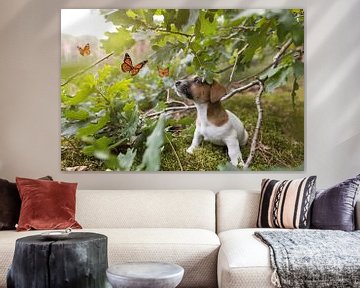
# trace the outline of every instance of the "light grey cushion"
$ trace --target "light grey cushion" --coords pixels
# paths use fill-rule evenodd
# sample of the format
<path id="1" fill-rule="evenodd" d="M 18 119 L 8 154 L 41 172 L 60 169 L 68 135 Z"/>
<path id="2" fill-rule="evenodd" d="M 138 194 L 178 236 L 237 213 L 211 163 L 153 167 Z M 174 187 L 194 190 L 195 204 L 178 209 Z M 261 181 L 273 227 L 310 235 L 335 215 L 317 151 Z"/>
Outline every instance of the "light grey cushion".
<path id="1" fill-rule="evenodd" d="M 217 233 L 219 233 L 227 230 L 243 228 L 256 228 L 256 223 L 259 205 L 260 196 L 260 192 L 256 191 L 238 190 L 222 190 L 216 194 L 217 216 Z"/>
<path id="2" fill-rule="evenodd" d="M 207 190 L 78 190 L 76 196 L 76 218 L 83 228 L 192 228 L 207 229 L 215 232 L 215 196 L 214 192 Z"/>
<path id="3" fill-rule="evenodd" d="M 271 283 L 272 270 L 270 264 L 270 257 L 269 248 L 262 242 L 254 236 L 254 231 L 271 230 L 273 229 L 259 228 L 254 228 L 252 229 L 238 229 L 225 231 L 220 233 L 219 236 L 221 243 L 218 260 L 218 282 L 219 288 L 240 288 L 244 287 L 251 288 L 275 288 Z"/>

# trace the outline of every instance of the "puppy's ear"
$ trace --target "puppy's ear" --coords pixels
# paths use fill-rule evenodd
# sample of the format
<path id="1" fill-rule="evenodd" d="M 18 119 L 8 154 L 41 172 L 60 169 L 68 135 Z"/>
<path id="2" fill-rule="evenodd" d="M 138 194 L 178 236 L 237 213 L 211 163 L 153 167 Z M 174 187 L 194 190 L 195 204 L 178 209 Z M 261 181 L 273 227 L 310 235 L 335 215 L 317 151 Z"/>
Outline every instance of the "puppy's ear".
<path id="1" fill-rule="evenodd" d="M 220 100 L 226 93 L 226 88 L 217 82 L 218 81 L 213 80 L 213 83 L 211 84 L 210 95 L 210 102 L 213 103 L 220 101 Z"/>

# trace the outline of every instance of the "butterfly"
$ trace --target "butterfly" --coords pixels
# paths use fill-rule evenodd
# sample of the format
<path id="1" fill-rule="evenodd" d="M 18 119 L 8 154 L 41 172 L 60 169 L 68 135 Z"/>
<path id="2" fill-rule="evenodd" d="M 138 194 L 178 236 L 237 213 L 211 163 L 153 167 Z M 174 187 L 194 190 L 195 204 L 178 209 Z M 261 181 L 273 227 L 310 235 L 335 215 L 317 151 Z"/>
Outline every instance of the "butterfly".
<path id="1" fill-rule="evenodd" d="M 90 55 L 90 44 L 88 43 L 83 47 L 85 48 L 83 48 L 79 46 L 77 46 L 77 47 L 79 51 L 82 56 L 86 56 Z"/>
<path id="2" fill-rule="evenodd" d="M 157 69 L 158 67 L 158 72 L 160 77 L 168 77 L 169 75 L 169 67 L 163 68 L 162 68 L 158 66 Z"/>
<path id="3" fill-rule="evenodd" d="M 123 72 L 128 72 L 132 75 L 130 76 L 135 76 L 140 70 L 148 61 L 149 60 L 145 60 L 133 66 L 131 58 L 128 53 L 125 53 L 125 55 L 122 65 L 121 63 L 121 68 Z"/>

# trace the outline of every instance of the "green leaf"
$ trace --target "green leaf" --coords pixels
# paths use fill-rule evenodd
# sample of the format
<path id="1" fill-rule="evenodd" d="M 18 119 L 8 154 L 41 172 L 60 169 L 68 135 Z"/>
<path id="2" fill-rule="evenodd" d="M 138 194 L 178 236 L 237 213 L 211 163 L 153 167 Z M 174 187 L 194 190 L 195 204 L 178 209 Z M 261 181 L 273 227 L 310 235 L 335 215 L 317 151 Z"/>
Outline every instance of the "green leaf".
<path id="1" fill-rule="evenodd" d="M 260 30 L 255 33 L 252 33 L 248 36 L 247 41 L 249 45 L 248 45 L 247 49 L 245 49 L 241 63 L 250 63 L 252 60 L 256 52 L 259 48 L 263 48 L 268 44 L 266 35 L 267 35 L 271 22 L 267 20 L 264 25 L 261 26 Z"/>
<path id="2" fill-rule="evenodd" d="M 82 151 L 83 151 L 84 154 L 89 156 L 93 156 L 97 153 L 95 152 L 98 151 L 98 155 L 102 154 L 100 152 L 103 154 L 109 154 L 108 147 L 111 143 L 113 141 L 109 138 L 105 136 L 102 137 L 98 139 L 92 140 L 90 141 L 92 145 L 88 145 L 84 147 Z"/>
<path id="3" fill-rule="evenodd" d="M 105 18 L 107 22 L 111 22 L 115 25 L 122 25 L 126 26 L 134 24 L 134 22 L 133 18 L 129 17 L 127 13 L 127 10 L 121 9 L 112 13 L 105 15 Z"/>
<path id="4" fill-rule="evenodd" d="M 99 119 L 97 123 L 91 123 L 86 126 L 79 129 L 77 133 L 77 137 L 80 138 L 84 137 L 85 136 L 93 135 L 105 126 L 108 122 L 110 118 L 110 116 L 108 112 L 106 115 Z"/>
<path id="5" fill-rule="evenodd" d="M 166 25 L 166 29 L 167 31 L 171 31 L 171 24 L 175 22 L 176 18 L 175 20 L 176 14 L 176 10 L 174 9 L 166 9 L 163 14 L 164 18 L 164 24 Z"/>
<path id="6" fill-rule="evenodd" d="M 189 18 L 190 14 L 190 10 L 188 9 L 179 9 L 176 16 L 176 19 L 174 23 L 176 28 L 179 30 L 188 23 Z"/>
<path id="7" fill-rule="evenodd" d="M 218 25 L 216 21 L 210 22 L 208 18 L 206 18 L 206 12 L 202 11 L 201 11 L 197 21 L 195 25 L 199 27 L 195 27 L 195 33 L 197 34 L 197 38 L 201 34 L 208 37 L 213 35 L 217 33 L 217 28 Z"/>
<path id="8" fill-rule="evenodd" d="M 94 77 L 94 75 L 90 74 L 82 78 L 82 83 L 79 89 L 75 95 L 76 96 L 70 97 L 62 98 L 62 103 L 69 106 L 76 105 L 83 102 L 88 99 L 89 96 L 95 91 L 95 87 L 96 81 Z"/>
<path id="9" fill-rule="evenodd" d="M 266 82 L 266 91 L 271 92 L 275 89 L 281 86 L 286 84 L 288 76 L 291 72 L 292 71 L 291 66 L 283 66 L 273 69 L 269 69 L 271 70 L 260 78 L 263 78 L 268 75 L 268 78 Z"/>
<path id="10" fill-rule="evenodd" d="M 89 116 L 89 115 L 88 111 L 84 110 L 65 110 L 64 113 L 64 115 L 67 119 L 72 120 L 86 120 Z"/>
<path id="11" fill-rule="evenodd" d="M 297 79 L 298 78 L 294 77 L 292 89 L 291 93 L 292 101 L 293 108 L 295 108 L 295 102 L 296 92 L 299 88 L 299 83 L 298 85 Z"/>
<path id="12" fill-rule="evenodd" d="M 105 65 L 100 69 L 99 69 L 97 73 L 98 73 L 98 83 L 105 82 L 108 77 L 110 76 L 113 69 L 113 67 L 107 64 Z"/>
<path id="13" fill-rule="evenodd" d="M 123 98 L 127 99 L 129 96 L 129 92 L 130 86 L 134 80 L 131 78 L 128 79 L 124 79 L 120 81 L 115 82 L 115 83 L 107 88 L 107 95 L 109 98 L 113 98 L 116 96 L 126 96 Z"/>
<path id="14" fill-rule="evenodd" d="M 294 65 L 293 63 L 294 74 L 296 78 L 298 78 L 304 75 L 304 64 L 300 61 L 295 61 Z"/>
<path id="15" fill-rule="evenodd" d="M 158 171 L 160 168 L 160 161 L 161 149 L 163 145 L 164 141 L 164 134 L 165 118 L 162 114 L 158 120 L 156 126 L 150 136 L 147 137 L 146 146 L 147 147 L 143 155 L 142 163 L 138 166 L 138 170 L 154 171 Z"/>
<path id="16" fill-rule="evenodd" d="M 124 28 L 117 28 L 117 32 L 107 32 L 106 31 L 105 36 L 107 36 L 107 39 L 101 41 L 103 49 L 108 53 L 114 52 L 117 55 L 121 55 L 123 54 L 125 50 L 129 49 L 135 44 L 135 40 L 132 37 L 131 32 L 130 32 Z"/>
<path id="17" fill-rule="evenodd" d="M 120 170 L 126 171 L 130 171 L 136 155 L 136 149 L 134 152 L 133 149 L 128 148 L 126 154 L 119 153 L 117 157 Z"/>
<path id="18" fill-rule="evenodd" d="M 304 27 L 299 25 L 297 25 L 293 27 L 292 32 L 292 36 L 294 44 L 297 46 L 303 45 L 304 41 Z"/>

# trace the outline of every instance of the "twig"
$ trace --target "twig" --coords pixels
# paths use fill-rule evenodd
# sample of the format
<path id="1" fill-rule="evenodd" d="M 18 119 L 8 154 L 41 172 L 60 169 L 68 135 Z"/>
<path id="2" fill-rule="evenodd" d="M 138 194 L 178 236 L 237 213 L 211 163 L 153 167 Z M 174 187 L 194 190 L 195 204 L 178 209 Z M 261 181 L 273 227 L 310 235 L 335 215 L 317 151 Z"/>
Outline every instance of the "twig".
<path id="1" fill-rule="evenodd" d="M 172 149 L 174 153 L 178 163 L 180 167 L 180 170 L 183 171 L 183 167 L 179 157 L 172 143 L 166 134 L 165 132 L 165 136 Z"/>
<path id="2" fill-rule="evenodd" d="M 104 99 L 107 103 L 108 104 L 110 104 L 109 98 L 108 100 L 105 95 L 97 88 L 96 89 L 96 90 Z"/>
<path id="3" fill-rule="evenodd" d="M 187 104 L 181 101 L 175 100 L 170 100 L 165 103 L 169 104 L 173 104 L 171 103 L 179 104 L 186 107 L 189 106 Z"/>
<path id="4" fill-rule="evenodd" d="M 237 64 L 239 56 L 246 50 L 249 45 L 248 43 L 237 53 L 236 57 L 233 67 L 230 77 L 229 82 L 232 82 L 233 77 Z"/>
<path id="5" fill-rule="evenodd" d="M 167 92 L 166 103 L 167 104 L 173 104 L 171 103 L 179 104 L 183 106 L 187 107 L 189 106 L 185 103 L 184 102 L 172 99 L 171 100 L 170 93 L 170 88 L 169 88 L 165 91 Z"/>
<path id="6" fill-rule="evenodd" d="M 226 66 L 225 68 L 215 71 L 214 72 L 214 73 L 219 74 L 220 74 L 232 68 L 234 66 L 232 65 L 228 65 L 230 66 Z"/>
<path id="7" fill-rule="evenodd" d="M 82 70 L 81 70 L 78 72 L 69 77 L 65 82 L 60 85 L 63 86 L 64 86 L 73 80 L 73 79 L 89 70 L 93 67 L 105 60 L 112 56 L 114 53 L 115 52 L 111 52 L 111 53 L 105 56 L 91 65 Z"/>
<path id="8" fill-rule="evenodd" d="M 273 68 L 276 68 L 278 64 L 281 57 L 287 49 L 292 43 L 292 39 L 289 39 L 281 48 L 278 53 L 274 56 L 273 61 Z"/>
<path id="9" fill-rule="evenodd" d="M 168 30 L 159 28 L 160 27 L 152 27 L 146 26 L 147 29 L 159 32 L 173 34 L 181 35 L 189 38 L 192 38 L 196 35 L 192 34 L 189 34 L 181 32 Z"/>
<path id="10" fill-rule="evenodd" d="M 166 102 L 168 103 L 170 100 L 170 89 L 169 87 L 166 91 L 167 93 Z"/>
<path id="11" fill-rule="evenodd" d="M 152 117 L 157 116 L 163 113 L 165 113 L 171 111 L 178 111 L 194 109 L 196 108 L 195 105 L 191 105 L 193 106 L 176 107 L 171 107 L 165 108 L 165 109 L 161 111 L 148 114 L 145 114 L 145 117 Z"/>
<path id="12" fill-rule="evenodd" d="M 262 122 L 263 110 L 261 100 L 262 93 L 264 92 L 264 81 L 260 80 L 255 80 L 257 81 L 259 86 L 259 90 L 256 96 L 255 101 L 257 107 L 258 115 L 257 121 L 254 133 L 252 140 L 250 151 L 249 155 L 244 166 L 245 169 L 249 167 L 255 154 L 257 146 L 257 141 Z"/>
<path id="13" fill-rule="evenodd" d="M 258 85 L 261 81 L 257 79 L 245 85 L 235 89 L 230 92 L 221 98 L 221 101 L 224 101 L 230 98 L 234 95 L 248 89 L 249 88 L 255 85 Z M 263 80 L 264 81 L 267 79 Z"/>

